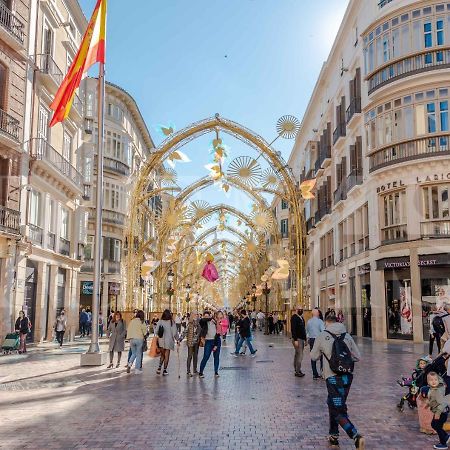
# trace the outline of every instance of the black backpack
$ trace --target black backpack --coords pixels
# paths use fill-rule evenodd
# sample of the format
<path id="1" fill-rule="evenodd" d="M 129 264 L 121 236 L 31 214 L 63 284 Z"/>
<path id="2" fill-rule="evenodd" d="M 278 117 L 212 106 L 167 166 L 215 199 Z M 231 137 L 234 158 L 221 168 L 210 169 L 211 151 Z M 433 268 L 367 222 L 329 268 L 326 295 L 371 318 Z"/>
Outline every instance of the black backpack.
<path id="1" fill-rule="evenodd" d="M 164 334 L 164 327 L 161 325 L 159 325 L 158 329 L 157 334 L 159 338 L 163 338 Z"/>
<path id="2" fill-rule="evenodd" d="M 432 323 L 433 328 L 435 332 L 441 336 L 445 335 L 446 330 L 443 318 L 449 316 L 450 314 L 446 313 L 446 314 L 434 317 Z"/>
<path id="3" fill-rule="evenodd" d="M 324 330 L 328 333 L 334 338 L 332 349 L 331 356 L 328 360 L 330 368 L 335 374 L 340 375 L 352 374 L 354 370 L 354 362 L 350 351 L 344 339 L 345 339 L 346 333 L 340 335 L 336 335 L 327 330 Z"/>

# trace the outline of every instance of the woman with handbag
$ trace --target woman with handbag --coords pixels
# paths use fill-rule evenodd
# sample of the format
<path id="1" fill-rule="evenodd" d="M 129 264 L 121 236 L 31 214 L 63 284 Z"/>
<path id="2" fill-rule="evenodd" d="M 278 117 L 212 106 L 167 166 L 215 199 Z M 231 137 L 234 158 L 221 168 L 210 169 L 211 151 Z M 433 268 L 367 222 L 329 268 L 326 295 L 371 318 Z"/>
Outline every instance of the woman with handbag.
<path id="1" fill-rule="evenodd" d="M 110 322 L 108 327 L 107 332 L 109 339 L 109 343 L 110 363 L 107 368 L 112 368 L 113 364 L 114 352 L 118 353 L 118 356 L 116 368 L 119 368 L 122 353 L 124 350 L 126 334 L 127 334 L 126 325 L 122 318 L 122 314 L 117 310 L 114 314 L 113 318 Z"/>
<path id="2" fill-rule="evenodd" d="M 136 360 L 135 369 L 135 374 L 142 374 L 142 361 L 144 340 L 145 340 L 147 333 L 147 326 L 145 322 L 145 316 L 143 311 L 139 310 L 136 315 L 136 317 L 132 319 L 128 327 L 127 333 L 127 337 L 130 341 L 130 346 L 132 353 L 130 360 L 127 364 L 127 373 L 131 373 L 131 367 Z"/>
<path id="3" fill-rule="evenodd" d="M 198 355 L 200 336 L 200 331 L 201 331 L 198 319 L 198 313 L 193 311 L 190 315 L 188 324 L 187 325 L 186 335 L 188 351 L 187 362 L 187 376 L 192 377 L 193 375 L 198 373 L 197 369 L 198 359 Z M 191 362 L 193 359 L 193 374 L 191 372 Z"/>
<path id="4" fill-rule="evenodd" d="M 222 330 L 219 324 L 223 318 L 223 314 L 219 311 L 213 319 L 209 311 L 204 311 L 203 317 L 200 321 L 201 331 L 201 336 L 204 340 L 204 352 L 200 367 L 199 377 L 204 379 L 204 370 L 212 352 L 213 353 L 215 377 L 219 377 L 219 362 L 221 343 L 221 336 Z"/>
<path id="5" fill-rule="evenodd" d="M 27 336 L 30 332 L 31 328 L 31 324 L 28 318 L 23 310 L 21 310 L 17 319 L 15 323 L 15 332 L 19 333 L 20 341 L 19 354 L 25 353 L 27 352 L 26 347 L 26 340 Z"/>
<path id="6" fill-rule="evenodd" d="M 156 373 L 161 375 L 161 370 L 163 367 L 163 376 L 167 376 L 169 371 L 167 371 L 170 355 L 170 351 L 174 349 L 175 341 L 177 341 L 177 331 L 175 323 L 172 317 L 172 313 L 167 308 L 163 313 L 160 320 L 156 326 L 156 333 L 158 337 L 158 342 L 161 353 L 160 359 L 159 366 Z M 178 341 L 176 345 L 179 345 Z"/>

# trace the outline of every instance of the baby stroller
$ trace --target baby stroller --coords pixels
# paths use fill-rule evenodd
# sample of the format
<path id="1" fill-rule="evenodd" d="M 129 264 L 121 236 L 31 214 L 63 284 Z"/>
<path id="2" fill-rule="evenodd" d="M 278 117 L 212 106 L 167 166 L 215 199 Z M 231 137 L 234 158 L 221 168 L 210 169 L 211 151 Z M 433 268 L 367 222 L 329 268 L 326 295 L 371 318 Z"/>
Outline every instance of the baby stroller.
<path id="1" fill-rule="evenodd" d="M 10 354 L 13 352 L 18 352 L 18 351 L 20 347 L 20 341 L 19 334 L 17 333 L 10 333 L 8 334 L 7 334 L 2 344 L 2 348 L 3 354 Z"/>
<path id="2" fill-rule="evenodd" d="M 443 376 L 447 370 L 444 362 L 450 357 L 446 354 L 438 355 L 432 362 L 427 355 L 427 357 L 420 358 L 417 362 L 416 368 L 410 377 L 402 377 L 401 380 L 397 380 L 397 382 L 400 386 L 408 388 L 408 392 L 401 397 L 400 401 L 397 405 L 398 410 L 402 412 L 404 408 L 405 401 L 408 404 L 409 408 L 413 409 L 417 407 L 417 396 L 419 395 L 421 388 L 427 386 L 427 375 L 431 372 L 436 372 L 439 376 Z M 422 369 L 420 366 L 421 361 L 426 362 L 426 366 Z"/>

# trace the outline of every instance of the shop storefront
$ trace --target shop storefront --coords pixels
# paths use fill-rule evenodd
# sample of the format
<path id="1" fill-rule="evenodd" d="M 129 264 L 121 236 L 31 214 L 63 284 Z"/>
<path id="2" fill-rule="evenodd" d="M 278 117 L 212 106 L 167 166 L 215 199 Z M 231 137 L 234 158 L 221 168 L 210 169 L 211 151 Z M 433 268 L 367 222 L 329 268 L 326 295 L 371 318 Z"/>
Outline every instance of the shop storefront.
<path id="1" fill-rule="evenodd" d="M 80 286 L 80 301 L 79 306 L 80 312 L 83 308 L 85 309 L 90 308 L 88 309 L 92 309 L 93 286 L 93 281 L 81 281 Z"/>

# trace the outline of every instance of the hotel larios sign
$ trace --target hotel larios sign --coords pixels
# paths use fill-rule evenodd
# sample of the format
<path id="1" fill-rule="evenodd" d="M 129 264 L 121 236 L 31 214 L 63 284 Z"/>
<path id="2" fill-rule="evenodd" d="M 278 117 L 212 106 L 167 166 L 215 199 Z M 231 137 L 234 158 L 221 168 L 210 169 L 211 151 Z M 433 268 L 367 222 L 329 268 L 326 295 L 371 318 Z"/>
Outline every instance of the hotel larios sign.
<path id="1" fill-rule="evenodd" d="M 433 174 L 425 176 L 416 176 L 416 183 L 419 184 L 435 182 L 446 181 L 450 181 L 450 172 L 447 173 Z M 377 187 L 377 193 L 381 193 L 395 189 L 405 187 L 403 180 L 402 179 L 390 182 Z"/>

